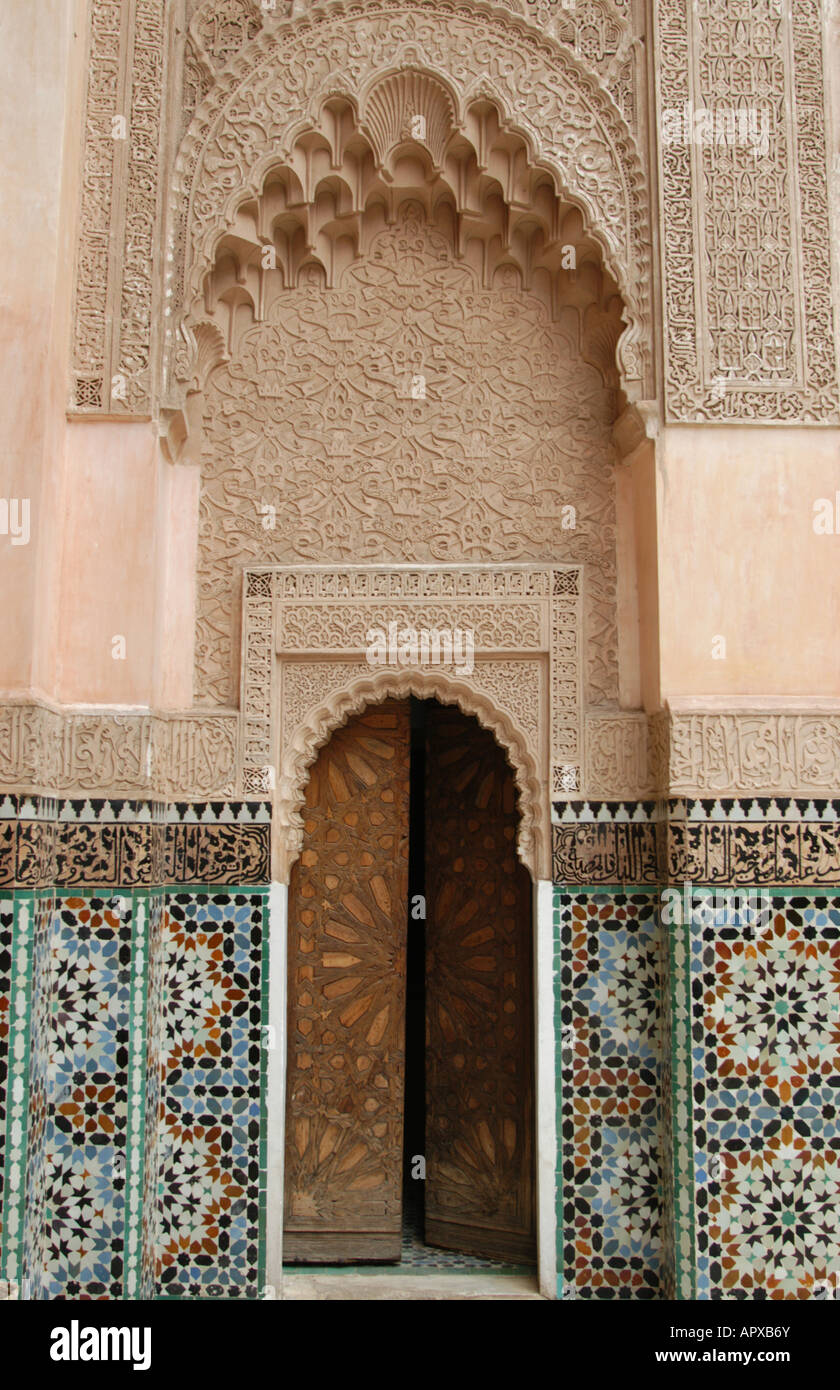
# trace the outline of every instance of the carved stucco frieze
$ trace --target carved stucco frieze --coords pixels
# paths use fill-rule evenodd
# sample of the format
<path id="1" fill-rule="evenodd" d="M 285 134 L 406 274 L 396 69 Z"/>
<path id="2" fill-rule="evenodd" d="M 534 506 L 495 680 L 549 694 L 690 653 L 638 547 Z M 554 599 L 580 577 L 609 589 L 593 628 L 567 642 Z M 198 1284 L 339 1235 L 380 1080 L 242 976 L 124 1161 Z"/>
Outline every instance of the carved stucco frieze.
<path id="1" fill-rule="evenodd" d="M 64 710 L 36 704 L 14 704 L 0 707 L 0 786 L 12 791 L 37 790 L 76 796 L 83 793 L 132 797 L 156 796 L 189 800 L 231 795 L 235 792 L 239 717 L 237 713 L 186 713 L 162 714 Z"/>
<path id="2" fill-rule="evenodd" d="M 180 157 L 172 205 L 177 227 L 174 262 L 213 209 L 213 188 L 223 200 L 248 173 L 242 152 L 259 159 L 259 144 L 277 147 L 279 130 L 263 99 L 244 96 L 275 63 L 285 113 L 316 96 L 327 76 L 299 55 L 319 45 L 333 73 L 357 85 L 396 34 L 445 71 L 454 65 L 467 84 L 485 70 L 511 95 L 510 111 L 521 124 L 532 121 L 535 148 L 564 162 L 569 190 L 585 167 L 593 187 L 576 190 L 617 266 L 634 262 L 635 297 L 648 281 L 646 255 L 630 254 L 631 242 L 646 246 L 647 201 L 637 181 L 646 153 L 642 138 L 638 156 L 596 93 L 603 81 L 633 130 L 642 73 L 632 7 L 624 0 L 510 0 L 505 7 L 373 4 L 349 11 L 337 4 L 308 14 L 306 6 L 279 0 L 273 12 L 246 0 L 221 0 L 189 7 L 183 54 L 166 53 L 163 0 L 99 0 L 91 6 L 74 325 L 72 407 L 82 410 L 132 413 L 148 409 L 154 394 L 152 344 L 158 261 L 152 254 L 164 163 L 158 146 L 166 70 L 183 72 L 183 91 L 169 97 L 174 121 L 197 111 Z M 734 6 L 726 0 L 657 0 L 653 35 L 659 72 L 668 410 L 674 420 L 832 421 L 838 418 L 836 352 L 832 322 L 821 8 L 817 0 L 787 6 L 764 0 Z M 717 139 L 674 138 L 674 112 L 693 130 L 697 110 L 708 110 Z M 609 148 L 617 150 L 624 194 L 596 207 L 596 184 L 615 187 Z M 600 155 L 570 138 L 588 109 L 590 135 L 603 140 Z M 747 123 L 747 140 L 729 139 L 730 114 L 738 131 L 739 111 Z M 112 116 L 128 118 L 127 139 L 113 139 Z M 201 191 L 192 181 L 199 162 L 210 180 Z M 559 75 L 570 105 L 555 110 Z M 518 59 L 497 63 L 493 46 Z M 483 54 L 477 70 L 470 72 L 470 54 Z M 560 146 L 550 131 L 567 134 Z"/>
<path id="3" fill-rule="evenodd" d="M 665 710 L 648 717 L 640 712 L 587 713 L 585 722 L 584 793 L 589 797 L 606 800 L 646 799 L 653 796 L 705 800 L 711 798 L 778 797 L 826 800 L 840 795 L 840 713 L 831 710 L 690 712 Z"/>
<path id="4" fill-rule="evenodd" d="M 633 27 L 632 0 L 555 0 L 502 0 L 493 7 L 497 15 L 505 10 L 567 47 L 586 62 L 610 90 L 632 127 L 629 112 L 635 113 L 637 76 L 629 55 L 638 36 Z M 207 69 L 211 82 L 264 26 L 303 15 L 310 6 L 302 0 L 199 0 L 188 3 L 189 40 Z"/>
<path id="5" fill-rule="evenodd" d="M 222 70 L 228 63 L 261 29 L 264 16 L 270 16 L 271 6 L 261 7 L 260 0 L 205 0 L 196 9 L 189 22 L 189 34 L 199 57 L 213 74 Z"/>
<path id="6" fill-rule="evenodd" d="M 514 657 L 480 656 L 468 678 L 454 670 L 430 673 L 434 688 L 423 685 L 427 672 L 375 671 L 360 657 L 351 661 L 325 648 L 318 661 L 299 654 L 276 661 L 272 596 L 268 596 L 260 628 L 259 596 L 246 603 L 249 692 L 243 714 L 180 713 L 160 715 L 65 710 L 24 703 L 0 707 L 0 787 L 14 792 L 200 800 L 235 795 L 243 783 L 237 762 L 244 757 L 244 794 L 261 798 L 272 790 L 267 772 L 278 752 L 294 749 L 295 792 L 288 805 L 302 796 L 309 762 L 298 760 L 299 730 L 321 726 L 324 709 L 338 708 L 347 697 L 384 699 L 382 682 L 402 681 L 400 692 L 437 694 L 442 698 L 478 702 L 483 715 L 516 739 L 540 783 L 540 797 L 564 798 L 630 802 L 656 796 L 711 802 L 715 798 L 743 800 L 749 819 L 757 814 L 758 798 L 782 798 L 775 813 L 783 818 L 785 797 L 822 804 L 836 798 L 840 787 L 840 714 L 833 712 L 770 712 L 660 713 L 648 719 L 642 713 L 593 713 L 585 716 L 582 758 L 576 745 L 579 718 L 574 671 L 565 661 L 575 647 L 569 636 L 576 623 L 561 614 L 546 651 Z M 539 755 L 550 720 L 554 731 L 550 776 Z M 267 580 L 273 589 L 273 575 L 252 573 L 249 580 Z M 334 578 L 337 572 L 321 571 L 319 578 Z"/>
<path id="7" fill-rule="evenodd" d="M 660 774 L 667 773 L 667 788 L 670 796 L 739 796 L 745 794 L 827 798 L 836 797 L 840 791 L 840 712 L 733 712 L 660 714 L 654 722 Z"/>
<path id="8" fill-rule="evenodd" d="M 645 74 L 627 0 L 580 0 L 571 8 L 554 0 L 510 0 L 493 6 L 475 3 L 436 7 L 423 0 L 415 4 L 323 5 L 314 13 L 298 0 L 210 0 L 186 5 L 187 28 L 168 23 L 164 0 L 95 0 L 88 6 L 87 71 L 81 163 L 82 181 L 76 265 L 70 408 L 84 413 L 135 414 L 154 410 L 157 398 L 155 313 L 166 303 L 161 284 L 162 258 L 157 253 L 158 218 L 168 175 L 166 150 L 190 128 L 194 113 L 213 99 L 223 106 L 245 78 L 248 87 L 256 81 L 256 65 L 272 50 L 292 75 L 288 111 L 310 80 L 315 52 L 323 51 L 317 81 L 362 75 L 358 61 L 379 21 L 375 56 L 389 66 L 394 39 L 439 39 L 428 55 L 473 83 L 479 75 L 490 77 L 495 63 L 484 32 L 491 32 L 500 51 L 520 47 L 523 59 L 504 75 L 512 95 L 519 76 L 532 88 L 536 76 L 557 66 L 558 53 L 572 66 L 561 80 L 580 89 L 577 116 L 592 106 L 591 132 L 604 151 L 620 147 L 628 170 L 636 158 L 625 132 L 637 129 Z M 179 175 L 192 167 L 189 156 L 176 177 L 176 198 L 189 204 L 188 219 L 203 206 L 203 197 L 193 197 Z M 593 145 L 574 160 L 594 190 Z M 643 223 L 648 207 L 632 194 L 632 218 Z M 535 113 L 545 106 L 545 94 L 536 86 L 530 104 Z M 618 105 L 610 112 L 597 91 L 601 82 Z M 627 124 L 624 130 L 605 129 L 619 109 Z M 211 154 L 210 162 L 225 184 L 229 170 Z M 200 120 L 196 135 L 202 139 L 211 127 Z M 548 111 L 556 131 L 563 113 Z M 602 156 L 598 177 L 605 182 L 606 167 Z M 236 98 L 228 110 L 239 112 Z"/>
<path id="9" fill-rule="evenodd" d="M 229 224 L 232 207 L 255 193 L 269 164 L 291 156 L 295 135 L 303 123 L 319 123 L 324 105 L 340 95 L 357 106 L 380 74 L 407 67 L 438 75 L 458 105 L 458 120 L 475 94 L 495 101 L 512 129 L 521 129 L 542 166 L 556 169 L 558 185 L 584 209 L 587 223 L 622 291 L 630 325 L 620 348 L 627 379 L 644 377 L 643 358 L 649 348 L 649 214 L 644 176 L 634 141 L 617 108 L 584 63 L 564 46 L 536 33 L 521 19 L 471 6 L 375 0 L 358 11 L 329 6 L 296 21 L 269 24 L 234 59 L 197 110 L 178 157 L 170 207 L 172 350 L 177 346 L 178 311 L 190 300 L 210 265 L 214 244 Z"/>
<path id="10" fill-rule="evenodd" d="M 274 875 L 285 879 L 304 842 L 302 808 L 308 774 L 318 750 L 334 729 L 367 705 L 389 697 L 404 697 L 412 694 L 458 705 L 465 713 L 474 715 L 483 726 L 491 730 L 508 755 L 517 785 L 520 817 L 517 838 L 518 855 L 536 877 L 547 876 L 550 847 L 545 780 L 531 748 L 505 712 L 481 692 L 478 681 L 429 669 L 389 670 L 366 675 L 349 687 L 328 696 L 296 730 L 290 744 L 282 750 L 273 828 Z"/>
<path id="11" fill-rule="evenodd" d="M 544 727 L 546 694 L 544 662 L 519 659 L 506 661 L 489 659 L 478 661 L 467 683 L 509 716 L 511 723 L 525 736 L 529 749 L 538 750 L 540 730 Z M 290 746 L 297 728 L 304 723 L 309 712 L 342 691 L 371 679 L 371 667 L 363 661 L 307 661 L 289 660 L 282 664 L 282 711 L 281 748 Z M 450 671 L 450 675 L 457 679 L 457 673 Z"/>
<path id="12" fill-rule="evenodd" d="M 649 798 L 656 789 L 649 754 L 649 721 L 643 713 L 606 715 L 588 714 L 585 723 L 585 793 L 592 798 L 631 800 Z"/>
<path id="13" fill-rule="evenodd" d="M 370 643 L 367 633 L 392 623 L 401 628 L 410 627 L 432 629 L 456 627 L 470 631 L 475 652 L 504 650 L 545 650 L 544 605 L 539 603 L 493 602 L 464 598 L 443 603 L 414 600 L 405 605 L 383 602 L 319 604 L 279 602 L 275 627 L 275 639 L 278 652 L 289 653 L 325 650 L 337 652 L 363 649 Z"/>

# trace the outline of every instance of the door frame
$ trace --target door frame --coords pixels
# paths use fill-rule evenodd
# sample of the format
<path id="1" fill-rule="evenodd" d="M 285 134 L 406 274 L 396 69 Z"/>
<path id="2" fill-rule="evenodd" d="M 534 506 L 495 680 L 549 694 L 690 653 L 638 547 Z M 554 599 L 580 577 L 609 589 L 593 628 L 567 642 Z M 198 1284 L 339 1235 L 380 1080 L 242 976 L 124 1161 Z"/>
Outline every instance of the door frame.
<path id="1" fill-rule="evenodd" d="M 471 715 L 494 734 L 514 770 L 519 806 L 518 854 L 533 879 L 534 1067 L 536 1101 L 536 1186 L 539 1287 L 545 1297 L 557 1298 L 557 1220 L 558 1160 L 552 884 L 552 802 L 578 799 L 584 785 L 583 634 L 584 566 L 512 563 L 372 566 L 254 566 L 243 572 L 240 685 L 240 757 L 242 795 L 272 797 L 272 871 L 268 902 L 269 996 L 264 1041 L 267 1051 L 267 1298 L 281 1290 L 285 1137 L 288 882 L 303 841 L 302 805 L 311 767 L 332 731 L 361 709 L 390 697 L 434 697 Z M 469 672 L 456 665 L 370 665 L 366 653 L 366 629 L 393 623 L 421 628 L 466 629 L 474 633 L 475 664 Z"/>
<path id="2" fill-rule="evenodd" d="M 534 1046 L 537 1246 L 539 1291 L 547 1298 L 557 1298 L 557 1172 L 558 1156 L 554 1004 L 553 893 L 551 881 L 535 881 L 532 894 Z M 269 1019 L 266 1042 L 268 1046 L 266 1239 L 267 1297 L 281 1297 L 283 1277 L 283 1243 L 286 1079 L 287 1067 L 287 973 L 288 885 L 273 881 L 269 896 Z"/>

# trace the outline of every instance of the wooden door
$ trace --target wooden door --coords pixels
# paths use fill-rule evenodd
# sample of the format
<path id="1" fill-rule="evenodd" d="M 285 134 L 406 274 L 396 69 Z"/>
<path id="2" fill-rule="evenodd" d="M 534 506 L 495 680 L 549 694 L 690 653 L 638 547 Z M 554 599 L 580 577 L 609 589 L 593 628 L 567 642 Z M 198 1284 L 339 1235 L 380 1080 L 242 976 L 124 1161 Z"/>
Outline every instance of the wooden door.
<path id="1" fill-rule="evenodd" d="M 428 710 L 426 748 L 426 1029 L 426 1148 L 425 1231 L 427 1243 L 494 1258 L 530 1260 L 535 1256 L 531 905 L 531 879 L 515 853 L 517 818 L 514 777 L 502 749 L 489 732 L 455 708 L 435 705 Z"/>
<path id="2" fill-rule="evenodd" d="M 293 1264 L 399 1260 L 401 1247 L 401 1214 L 410 731 L 409 701 L 389 701 L 372 707 L 337 730 L 319 753 L 308 784 L 304 814 L 304 847 L 291 875 L 289 902 L 289 981 L 284 1260 Z"/>

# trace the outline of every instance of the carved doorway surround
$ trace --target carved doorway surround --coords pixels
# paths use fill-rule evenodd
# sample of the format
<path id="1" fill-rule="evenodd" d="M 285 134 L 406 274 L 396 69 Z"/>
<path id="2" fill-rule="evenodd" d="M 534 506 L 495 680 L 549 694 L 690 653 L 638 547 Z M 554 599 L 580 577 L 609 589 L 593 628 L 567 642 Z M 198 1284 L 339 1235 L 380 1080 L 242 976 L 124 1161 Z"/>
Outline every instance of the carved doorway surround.
<path id="1" fill-rule="evenodd" d="M 457 705 L 494 733 L 514 769 L 520 811 L 518 853 L 534 880 L 535 1027 L 537 1079 L 537 1223 L 541 1290 L 554 1297 L 556 1115 L 554 1062 L 550 860 L 550 800 L 577 795 L 582 784 L 582 729 L 581 624 L 583 574 L 580 566 L 458 566 L 426 567 L 256 567 L 244 571 L 241 688 L 241 760 L 244 794 L 273 796 L 272 886 L 270 912 L 268 1131 L 268 1277 L 273 1288 L 282 1288 L 283 1173 L 286 1052 L 286 920 L 288 875 L 302 847 L 302 807 L 309 770 L 322 743 L 353 714 L 388 697 L 415 695 Z M 473 631 L 474 665 L 370 665 L 366 658 L 370 629 L 388 629 L 392 623 L 400 630 Z"/>
<path id="2" fill-rule="evenodd" d="M 519 856 L 538 880 L 550 876 L 550 800 L 577 795 L 582 785 L 581 566 L 459 566 L 427 567 L 260 567 L 244 571 L 241 694 L 241 760 L 244 794 L 274 796 L 273 879 L 285 882 L 302 844 L 301 808 L 308 768 L 331 731 L 366 704 L 391 696 L 433 696 L 475 715 L 506 749 L 516 776 L 521 810 Z M 475 667 L 467 674 L 464 665 L 370 665 L 366 659 L 369 630 L 390 628 L 417 630 L 470 630 L 474 635 Z"/>

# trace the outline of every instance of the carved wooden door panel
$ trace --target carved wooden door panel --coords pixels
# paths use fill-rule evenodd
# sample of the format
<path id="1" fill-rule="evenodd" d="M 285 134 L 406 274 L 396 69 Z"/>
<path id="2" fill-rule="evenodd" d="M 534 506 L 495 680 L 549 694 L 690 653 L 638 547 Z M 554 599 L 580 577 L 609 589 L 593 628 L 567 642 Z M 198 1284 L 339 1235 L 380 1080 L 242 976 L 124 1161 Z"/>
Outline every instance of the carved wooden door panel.
<path id="1" fill-rule="evenodd" d="M 400 1259 L 410 732 L 409 701 L 389 701 L 369 709 L 335 732 L 316 758 L 306 793 L 304 847 L 291 875 L 289 902 L 289 979 L 284 1261 L 328 1263 Z"/>
<path id="2" fill-rule="evenodd" d="M 531 882 L 515 848 L 517 819 L 513 773 L 493 735 L 455 708 L 432 706 L 428 713 L 426 748 L 426 1030 L 426 1145 L 425 1234 L 430 1244 L 495 1258 L 532 1259 L 535 1254 L 531 904 Z"/>

